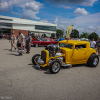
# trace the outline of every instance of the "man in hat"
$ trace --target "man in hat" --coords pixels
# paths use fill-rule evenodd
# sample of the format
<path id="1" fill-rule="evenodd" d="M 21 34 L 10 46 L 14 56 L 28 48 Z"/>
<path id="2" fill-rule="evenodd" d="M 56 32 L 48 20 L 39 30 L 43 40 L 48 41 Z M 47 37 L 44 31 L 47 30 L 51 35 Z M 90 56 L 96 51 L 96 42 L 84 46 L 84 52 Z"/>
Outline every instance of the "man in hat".
<path id="1" fill-rule="evenodd" d="M 59 41 L 65 40 L 64 39 L 61 34 Z"/>
<path id="2" fill-rule="evenodd" d="M 25 53 L 30 53 L 31 43 L 31 38 L 32 40 L 31 35 L 31 31 L 30 33 L 29 31 L 28 36 L 26 40 L 26 48 L 27 52 Z"/>

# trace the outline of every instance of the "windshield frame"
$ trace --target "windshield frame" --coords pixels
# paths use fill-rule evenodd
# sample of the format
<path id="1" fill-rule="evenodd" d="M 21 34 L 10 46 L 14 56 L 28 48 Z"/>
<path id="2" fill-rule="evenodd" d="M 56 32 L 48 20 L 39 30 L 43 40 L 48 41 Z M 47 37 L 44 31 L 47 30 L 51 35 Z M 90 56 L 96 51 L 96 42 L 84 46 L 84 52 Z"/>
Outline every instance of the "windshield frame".
<path id="1" fill-rule="evenodd" d="M 74 46 L 73 44 L 69 44 L 69 43 L 59 43 L 59 47 L 62 47 L 63 48 L 73 49 Z M 60 46 L 60 44 L 62 44 L 63 46 Z M 64 46 L 65 45 L 65 46 Z"/>

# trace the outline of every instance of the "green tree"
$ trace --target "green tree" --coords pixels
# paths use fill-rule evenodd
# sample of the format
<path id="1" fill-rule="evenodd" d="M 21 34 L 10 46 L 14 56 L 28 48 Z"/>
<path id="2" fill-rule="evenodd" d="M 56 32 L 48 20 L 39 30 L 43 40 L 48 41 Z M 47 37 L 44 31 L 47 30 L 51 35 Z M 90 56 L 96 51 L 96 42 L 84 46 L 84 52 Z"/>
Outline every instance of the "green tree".
<path id="1" fill-rule="evenodd" d="M 56 36 L 58 37 L 62 35 L 63 37 L 63 33 L 64 34 L 62 30 L 58 29 L 56 31 Z"/>
<path id="2" fill-rule="evenodd" d="M 45 33 L 41 35 L 43 36 L 41 37 L 47 37 Z"/>
<path id="3" fill-rule="evenodd" d="M 96 42 L 99 38 L 98 34 L 94 32 L 93 31 L 90 35 L 89 33 L 89 38 L 91 41 L 94 37 L 94 39 Z"/>
<path id="4" fill-rule="evenodd" d="M 70 35 L 71 38 L 79 38 L 79 31 L 75 29 L 73 30 L 72 31 Z"/>
<path id="5" fill-rule="evenodd" d="M 87 38 L 88 40 L 89 33 L 85 32 L 87 33 L 82 32 L 84 33 L 80 34 L 80 38 Z"/>
<path id="6" fill-rule="evenodd" d="M 54 32 L 53 34 L 52 32 L 51 37 L 54 38 L 55 36 Z"/>
<path id="7" fill-rule="evenodd" d="M 34 33 L 30 34 L 33 35 L 34 35 Z"/>

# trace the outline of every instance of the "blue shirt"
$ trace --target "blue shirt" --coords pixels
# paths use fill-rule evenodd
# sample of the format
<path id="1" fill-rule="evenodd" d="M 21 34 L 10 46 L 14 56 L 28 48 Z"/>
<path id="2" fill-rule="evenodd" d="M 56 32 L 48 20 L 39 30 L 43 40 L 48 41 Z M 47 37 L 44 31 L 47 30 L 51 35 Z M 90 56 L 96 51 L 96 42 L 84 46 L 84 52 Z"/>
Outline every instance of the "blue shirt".
<path id="1" fill-rule="evenodd" d="M 61 38 L 58 40 L 61 41 L 65 39 Z"/>

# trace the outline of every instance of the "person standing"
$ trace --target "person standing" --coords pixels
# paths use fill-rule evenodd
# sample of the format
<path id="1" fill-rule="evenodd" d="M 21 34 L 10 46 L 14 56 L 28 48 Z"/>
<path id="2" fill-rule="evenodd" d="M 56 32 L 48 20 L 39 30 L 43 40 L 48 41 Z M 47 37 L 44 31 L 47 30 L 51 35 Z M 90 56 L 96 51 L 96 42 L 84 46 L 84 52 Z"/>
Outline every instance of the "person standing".
<path id="1" fill-rule="evenodd" d="M 64 40 L 64 37 L 63 39 L 62 34 L 59 40 L 60 41 Z"/>
<path id="2" fill-rule="evenodd" d="M 14 32 L 13 30 L 11 34 L 11 40 L 10 38 L 11 43 L 11 47 L 10 51 L 12 51 L 13 46 L 14 47 L 16 51 L 16 47 L 14 45 L 15 41 L 15 37 Z"/>
<path id="3" fill-rule="evenodd" d="M 95 48 L 96 42 L 94 41 L 94 37 L 91 42 L 90 40 L 90 46 L 91 48 Z"/>
<path id="4" fill-rule="evenodd" d="M 17 34 L 17 44 L 16 45 L 19 52 L 18 42 L 19 44 L 19 34 Z"/>
<path id="5" fill-rule="evenodd" d="M 31 37 L 31 33 L 29 31 L 28 36 L 26 40 L 26 48 L 27 52 L 25 53 L 30 53 L 31 43 L 32 38 Z"/>
<path id="6" fill-rule="evenodd" d="M 21 31 L 19 32 L 18 41 L 18 49 L 22 47 L 20 46 L 22 46 L 24 41 L 24 37 Z M 23 52 L 20 52 L 19 55 L 23 55 Z"/>
<path id="7" fill-rule="evenodd" d="M 97 47 L 98 55 L 100 55 L 100 37 L 97 43 Z"/>

